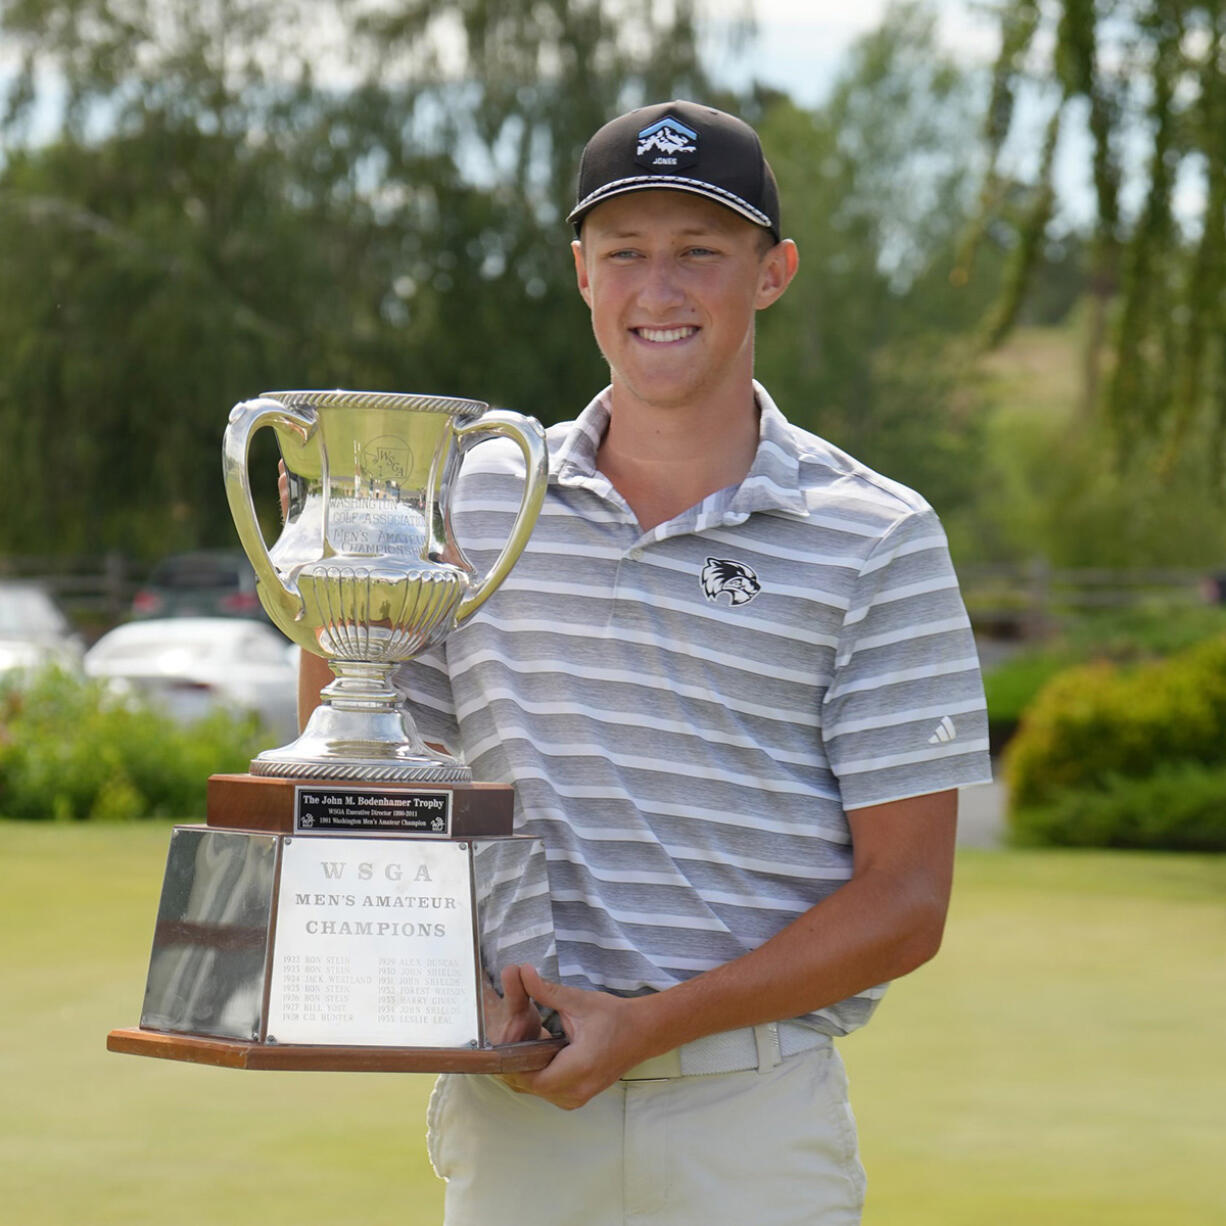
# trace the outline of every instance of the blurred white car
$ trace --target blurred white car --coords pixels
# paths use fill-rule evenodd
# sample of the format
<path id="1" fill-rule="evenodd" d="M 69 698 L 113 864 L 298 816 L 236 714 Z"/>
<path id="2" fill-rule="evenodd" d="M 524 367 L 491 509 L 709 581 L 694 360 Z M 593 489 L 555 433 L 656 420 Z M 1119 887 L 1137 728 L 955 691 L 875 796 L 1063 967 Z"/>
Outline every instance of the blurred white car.
<path id="1" fill-rule="evenodd" d="M 0 678 L 33 673 L 51 664 L 79 674 L 84 649 L 82 643 L 53 599 L 37 584 L 19 581 L 0 581 Z"/>
<path id="2" fill-rule="evenodd" d="M 179 617 L 126 623 L 104 635 L 85 655 L 84 668 L 89 676 L 106 680 L 117 693 L 136 695 L 185 723 L 202 717 L 217 709 L 257 713 L 281 744 L 297 734 L 296 698 L 297 652 L 276 630 L 264 623 L 241 619 Z"/>

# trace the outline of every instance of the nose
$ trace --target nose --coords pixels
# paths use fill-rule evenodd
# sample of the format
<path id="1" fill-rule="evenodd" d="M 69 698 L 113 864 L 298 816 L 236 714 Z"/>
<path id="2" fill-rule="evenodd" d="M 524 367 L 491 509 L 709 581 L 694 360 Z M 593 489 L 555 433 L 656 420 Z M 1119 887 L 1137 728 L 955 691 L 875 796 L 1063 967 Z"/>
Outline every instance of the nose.
<path id="1" fill-rule="evenodd" d="M 666 255 L 650 259 L 639 287 L 639 306 L 657 315 L 666 313 L 684 302 L 685 296 L 674 260 Z"/>

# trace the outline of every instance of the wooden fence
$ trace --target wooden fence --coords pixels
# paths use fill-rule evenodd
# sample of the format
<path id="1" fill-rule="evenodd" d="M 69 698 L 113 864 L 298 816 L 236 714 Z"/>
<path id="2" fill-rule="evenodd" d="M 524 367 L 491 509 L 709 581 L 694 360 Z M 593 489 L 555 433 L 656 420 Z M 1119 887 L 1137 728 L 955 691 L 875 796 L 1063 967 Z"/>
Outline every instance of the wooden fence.
<path id="1" fill-rule="evenodd" d="M 963 592 L 975 629 L 986 635 L 1007 638 L 1035 638 L 1046 634 L 1071 615 L 1095 610 L 1146 607 L 1161 609 L 1213 601 L 1222 602 L 1226 594 L 1226 567 L 1220 575 L 1201 569 L 1063 569 L 1036 562 L 1027 564 L 969 565 L 958 569 Z M 55 596 L 67 614 L 87 631 L 100 632 L 127 616 L 134 593 L 150 568 L 116 551 L 91 557 L 0 556 L 0 578 L 19 578 L 37 581 Z"/>
<path id="2" fill-rule="evenodd" d="M 1208 603 L 1222 603 L 1226 592 L 1226 567 L 1221 574 L 1201 569 L 1179 568 L 1156 569 L 1054 568 L 1040 561 L 1026 564 L 972 565 L 958 568 L 963 594 L 973 622 L 979 632 L 1000 637 L 1028 638 L 1041 637 L 1072 616 L 1100 610 L 1145 608 L 1159 610 Z"/>

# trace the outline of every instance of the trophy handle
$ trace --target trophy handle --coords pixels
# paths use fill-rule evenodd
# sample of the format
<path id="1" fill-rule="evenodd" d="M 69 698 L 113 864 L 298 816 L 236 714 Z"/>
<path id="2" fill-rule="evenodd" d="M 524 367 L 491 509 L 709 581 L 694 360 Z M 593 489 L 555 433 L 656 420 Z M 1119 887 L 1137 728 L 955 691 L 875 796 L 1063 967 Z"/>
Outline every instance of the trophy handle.
<path id="1" fill-rule="evenodd" d="M 295 624 L 302 618 L 305 605 L 293 580 L 284 580 L 275 568 L 257 521 L 249 477 L 248 460 L 250 441 L 256 430 L 266 426 L 279 426 L 299 436 L 304 443 L 310 440 L 318 426 L 317 418 L 297 411 L 269 398 L 258 398 L 237 403 L 231 411 L 223 442 L 223 474 L 226 494 L 239 539 L 259 581 L 259 593 L 266 610 L 283 632 L 296 641 Z M 325 501 L 324 512 L 326 529 L 327 461 L 321 447 L 322 481 Z"/>
<path id="2" fill-rule="evenodd" d="M 540 511 L 546 490 L 548 470 L 548 456 L 544 430 L 536 420 L 513 412 L 493 409 L 471 423 L 452 427 L 459 438 L 475 435 L 488 434 L 509 438 L 518 445 L 525 459 L 526 477 L 520 505 L 512 530 L 500 554 L 479 584 L 460 601 L 455 618 L 457 625 L 475 612 L 502 582 L 519 558 L 526 545 Z"/>

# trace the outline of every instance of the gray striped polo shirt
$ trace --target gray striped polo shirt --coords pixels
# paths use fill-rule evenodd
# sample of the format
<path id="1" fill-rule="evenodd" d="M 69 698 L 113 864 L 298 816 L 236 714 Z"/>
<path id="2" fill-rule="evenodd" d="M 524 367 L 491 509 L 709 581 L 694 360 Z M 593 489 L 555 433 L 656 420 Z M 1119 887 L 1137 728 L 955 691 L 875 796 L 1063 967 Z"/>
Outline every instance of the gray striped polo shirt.
<path id="1" fill-rule="evenodd" d="M 761 426 L 756 461 L 743 481 L 644 534 L 629 507 L 594 464 L 609 413 L 607 389 L 575 421 L 549 429 L 550 482 L 543 510 L 523 558 L 489 601 L 437 650 L 407 666 L 400 678 L 422 732 L 463 754 L 479 779 L 514 783 L 517 828 L 544 840 L 560 977 L 568 984 L 626 994 L 662 990 L 755 948 L 851 877 L 852 855 L 846 810 L 989 780 L 986 715 L 975 647 L 940 523 L 923 499 L 789 423 L 757 384 Z M 504 542 L 519 502 L 524 467 L 517 451 L 502 440 L 481 445 L 466 459 L 452 511 L 457 538 L 479 570 L 488 566 Z M 883 986 L 814 1013 L 807 1020 L 829 1034 L 843 1034 L 867 1020 Z M 502 960 L 539 960 L 538 935 L 508 926 L 499 938 Z"/>

